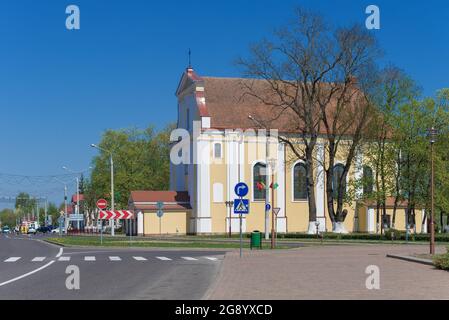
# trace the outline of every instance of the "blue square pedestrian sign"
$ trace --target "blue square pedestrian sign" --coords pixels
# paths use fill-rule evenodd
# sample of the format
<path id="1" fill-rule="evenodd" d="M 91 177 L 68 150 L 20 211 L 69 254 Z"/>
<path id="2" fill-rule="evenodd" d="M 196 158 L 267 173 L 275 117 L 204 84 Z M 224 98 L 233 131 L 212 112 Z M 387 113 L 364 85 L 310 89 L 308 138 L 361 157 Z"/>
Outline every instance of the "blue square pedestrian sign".
<path id="1" fill-rule="evenodd" d="M 249 200 L 247 199 L 235 199 L 234 202 L 234 213 L 237 214 L 249 214 Z"/>

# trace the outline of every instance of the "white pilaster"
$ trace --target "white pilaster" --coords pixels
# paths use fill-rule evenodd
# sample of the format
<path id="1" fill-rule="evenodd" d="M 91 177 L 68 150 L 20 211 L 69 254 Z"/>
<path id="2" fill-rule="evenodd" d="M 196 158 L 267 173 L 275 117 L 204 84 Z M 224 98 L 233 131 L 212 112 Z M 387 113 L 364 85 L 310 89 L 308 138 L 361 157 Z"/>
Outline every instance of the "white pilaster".
<path id="1" fill-rule="evenodd" d="M 144 234 L 144 216 L 142 212 L 138 212 L 137 217 L 137 232 L 139 236 L 145 235 Z"/>
<path id="2" fill-rule="evenodd" d="M 367 229 L 366 231 L 370 233 L 375 233 L 376 231 L 375 215 L 375 211 L 374 208 L 368 208 L 367 207 L 366 212 Z"/>
<path id="3" fill-rule="evenodd" d="M 210 204 L 211 200 L 210 193 L 211 188 L 210 183 L 210 145 L 209 141 L 199 138 L 197 141 L 197 190 L 196 198 L 197 196 L 196 229 L 197 233 L 212 233 L 211 222 L 211 215 Z"/>
<path id="4" fill-rule="evenodd" d="M 277 198 L 276 197 L 277 202 L 274 206 L 281 208 L 277 216 L 277 232 L 283 233 L 287 232 L 286 215 L 285 206 L 286 208 L 285 199 L 285 155 L 284 151 L 285 149 L 285 145 L 279 142 L 278 147 L 278 152 L 277 159 L 278 157 L 277 166 L 277 173 L 276 171 L 277 178 L 277 182 L 279 186 L 276 192 Z"/>

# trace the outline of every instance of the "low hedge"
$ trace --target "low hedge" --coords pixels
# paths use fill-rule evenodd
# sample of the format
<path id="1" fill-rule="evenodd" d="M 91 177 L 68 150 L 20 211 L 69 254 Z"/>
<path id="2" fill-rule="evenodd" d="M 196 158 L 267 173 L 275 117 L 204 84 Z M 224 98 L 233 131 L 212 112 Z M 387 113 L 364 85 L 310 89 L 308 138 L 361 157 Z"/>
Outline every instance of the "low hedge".
<path id="1" fill-rule="evenodd" d="M 406 241 L 406 234 L 404 231 L 390 230 L 381 235 L 381 234 L 358 233 L 342 234 L 338 234 L 327 232 L 322 234 L 324 239 L 335 240 L 369 240 L 373 241 L 386 240 L 391 240 Z M 317 235 L 302 233 L 287 233 L 283 234 L 278 234 L 278 239 L 315 239 Z M 430 234 L 419 234 L 409 233 L 408 241 L 430 241 Z M 449 242 L 449 234 L 435 234 L 435 242 Z"/>

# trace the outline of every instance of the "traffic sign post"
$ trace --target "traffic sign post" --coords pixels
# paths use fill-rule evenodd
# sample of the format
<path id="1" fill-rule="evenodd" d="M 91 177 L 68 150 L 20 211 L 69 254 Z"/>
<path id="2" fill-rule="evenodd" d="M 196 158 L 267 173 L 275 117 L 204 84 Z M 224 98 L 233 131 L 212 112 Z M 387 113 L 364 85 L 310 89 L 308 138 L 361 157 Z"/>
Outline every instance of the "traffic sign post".
<path id="1" fill-rule="evenodd" d="M 159 219 L 159 230 L 160 240 L 162 236 L 161 229 L 161 221 L 164 214 L 163 210 L 164 204 L 164 202 L 160 201 L 158 201 L 156 205 L 157 209 L 157 212 L 156 212 Z"/>
<path id="2" fill-rule="evenodd" d="M 162 235 L 161 232 L 161 221 L 164 214 L 163 210 L 159 209 L 161 210 L 157 210 L 157 215 L 159 219 L 159 231 L 160 239 Z"/>
<path id="3" fill-rule="evenodd" d="M 126 219 L 126 220 L 135 218 L 134 217 L 134 213 L 132 211 L 126 210 L 119 210 L 113 211 L 108 210 L 104 211 L 100 211 L 98 217 L 101 221 L 101 245 L 103 242 L 103 221 L 101 220 L 115 220 Z M 131 231 L 130 233 L 130 243 L 131 241 Z M 111 236 L 112 234 L 112 229 L 111 231 Z"/>
<path id="4" fill-rule="evenodd" d="M 277 207 L 276 207 L 272 209 L 273 217 L 273 236 L 272 234 L 273 240 L 273 247 L 277 246 L 276 245 L 277 235 L 277 218 L 279 211 L 280 213 L 281 208 Z"/>
<path id="5" fill-rule="evenodd" d="M 249 191 L 249 186 L 242 182 L 239 182 L 235 187 L 234 189 L 235 193 L 239 198 L 234 201 L 234 214 L 239 214 L 240 234 L 240 258 L 242 258 L 243 237 L 242 224 L 242 215 L 245 214 L 249 214 L 249 200 L 247 199 L 243 199 L 243 197 L 247 195 Z"/>
<path id="6" fill-rule="evenodd" d="M 97 207 L 99 210 L 103 210 L 107 208 L 108 202 L 104 199 L 99 199 L 96 203 Z M 100 230 L 100 241 L 102 245 L 103 243 L 103 222 L 101 219 Z M 98 219 L 97 221 L 97 226 L 98 224 Z"/>

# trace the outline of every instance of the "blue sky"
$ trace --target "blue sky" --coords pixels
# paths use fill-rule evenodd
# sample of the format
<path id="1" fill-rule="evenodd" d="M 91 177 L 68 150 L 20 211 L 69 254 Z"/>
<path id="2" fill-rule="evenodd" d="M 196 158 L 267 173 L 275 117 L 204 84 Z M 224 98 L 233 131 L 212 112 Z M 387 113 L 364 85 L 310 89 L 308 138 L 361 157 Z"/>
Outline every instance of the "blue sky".
<path id="1" fill-rule="evenodd" d="M 246 53 L 249 44 L 258 40 L 291 18 L 292 9 L 300 4 L 321 12 L 334 24 L 362 23 L 366 20 L 365 8 L 371 4 L 379 5 L 381 12 L 381 30 L 375 31 L 385 52 L 385 62 L 390 62 L 406 70 L 422 87 L 426 95 L 432 95 L 438 89 L 449 86 L 449 2 L 442 0 L 412 1 L 301 0 L 266 1 L 240 0 L 203 1 L 85 0 L 0 0 L 0 108 L 2 113 L 0 148 L 0 173 L 31 175 L 64 174 L 61 168 L 64 164 L 76 170 L 87 168 L 96 152 L 88 146 L 99 141 L 103 130 L 110 128 L 145 127 L 150 124 L 160 127 L 176 120 L 176 100 L 174 93 L 181 74 L 188 63 L 187 52 L 191 47 L 193 68 L 201 75 L 218 76 L 240 76 L 232 61 Z M 65 27 L 65 7 L 70 4 L 77 4 L 81 11 L 81 31 L 68 31 Z M 44 183 L 33 188 L 55 200 L 63 199 L 58 185 Z M 23 187 L 0 179 L 0 195 L 11 195 Z"/>

